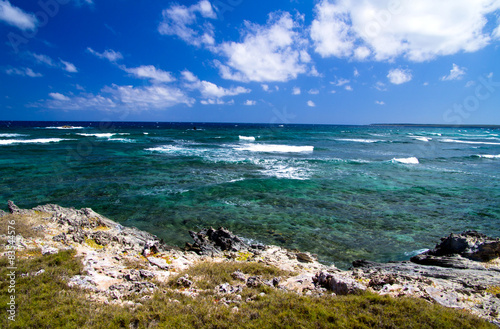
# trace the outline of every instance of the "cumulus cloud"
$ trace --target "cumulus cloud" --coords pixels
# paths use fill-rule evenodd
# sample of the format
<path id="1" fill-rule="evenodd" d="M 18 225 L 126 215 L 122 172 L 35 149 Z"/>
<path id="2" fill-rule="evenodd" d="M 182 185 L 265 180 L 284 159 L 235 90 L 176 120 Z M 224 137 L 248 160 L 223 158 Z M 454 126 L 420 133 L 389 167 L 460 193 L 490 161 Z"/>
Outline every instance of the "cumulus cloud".
<path id="1" fill-rule="evenodd" d="M 294 87 L 292 91 L 292 94 L 295 95 L 299 95 L 301 94 L 301 90 L 300 87 Z"/>
<path id="2" fill-rule="evenodd" d="M 146 65 L 133 68 L 129 68 L 123 67 L 122 69 L 138 78 L 150 79 L 154 82 L 165 83 L 175 81 L 175 79 L 170 72 L 162 71 L 164 70 L 158 69 L 152 65 Z"/>
<path id="3" fill-rule="evenodd" d="M 458 80 L 462 79 L 465 74 L 465 68 L 462 68 L 457 65 L 454 62 L 453 64 L 449 74 L 442 77 L 441 78 L 442 81 L 445 81 Z"/>
<path id="4" fill-rule="evenodd" d="M 69 101 L 70 99 L 70 98 L 60 93 L 49 93 L 49 96 L 56 100 L 63 101 Z"/>
<path id="5" fill-rule="evenodd" d="M 408 82 L 412 80 L 412 75 L 410 70 L 405 69 L 401 69 L 397 68 L 399 69 L 391 69 L 388 74 L 387 77 L 392 84 L 396 84 L 397 85 L 402 84 Z"/>
<path id="6" fill-rule="evenodd" d="M 310 107 L 315 107 L 316 106 L 314 102 L 310 100 L 307 102 L 307 105 Z"/>
<path id="7" fill-rule="evenodd" d="M 102 59 L 106 59 L 110 61 L 111 62 L 115 62 L 121 59 L 123 59 L 123 55 L 119 52 L 113 51 L 115 50 L 108 49 L 101 53 L 98 52 L 89 47 L 88 46 L 87 51 L 90 53 Z"/>
<path id="8" fill-rule="evenodd" d="M 315 18 L 311 26 L 311 38 L 314 42 L 315 51 L 323 57 L 334 57 L 362 60 L 372 57 L 380 61 L 393 59 L 402 56 L 412 61 L 420 62 L 432 59 L 438 56 L 451 55 L 462 51 L 474 52 L 488 45 L 493 37 L 498 37 L 500 30 L 489 31 L 485 29 L 491 14 L 500 9 L 500 1 L 486 0 L 446 0 L 437 2 L 433 0 L 401 0 L 394 3 L 380 0 L 365 0 L 361 1 L 343 0 L 333 3 L 329 0 L 322 0 L 315 7 Z"/>
<path id="9" fill-rule="evenodd" d="M 215 41 L 214 36 L 213 27 L 210 23 L 206 22 L 202 24 L 198 22 L 198 15 L 206 19 L 215 19 L 217 16 L 209 1 L 203 0 L 195 4 L 188 7 L 183 5 L 173 4 L 167 9 L 163 10 L 162 15 L 163 19 L 158 28 L 159 33 L 165 35 L 174 35 L 178 37 L 189 44 L 197 46 L 206 45 L 213 45 Z"/>
<path id="10" fill-rule="evenodd" d="M 299 74 L 307 72 L 305 64 L 311 59 L 306 55 L 307 41 L 299 34 L 300 24 L 288 13 L 272 13 L 269 17 L 267 24 L 263 26 L 247 22 L 242 42 L 226 42 L 217 47 L 218 52 L 228 59 L 224 64 L 219 61 L 215 62 L 223 78 L 237 81 L 276 82 L 284 82 L 296 78 Z"/>
<path id="11" fill-rule="evenodd" d="M 219 99 L 223 97 L 230 96 L 235 96 L 240 94 L 249 93 L 251 92 L 251 90 L 240 86 L 236 87 L 226 88 L 221 87 L 209 81 L 201 80 L 197 77 L 191 72 L 186 70 L 181 73 L 185 81 L 186 81 L 185 86 L 189 89 L 196 89 L 200 91 L 201 95 L 205 98 L 210 99 L 215 98 Z"/>
<path id="12" fill-rule="evenodd" d="M 37 77 L 41 77 L 44 76 L 40 73 L 35 72 L 30 68 L 19 68 L 21 69 L 15 68 L 10 68 L 5 71 L 5 72 L 10 75 L 15 75 L 32 77 L 33 78 Z"/>
<path id="13" fill-rule="evenodd" d="M 32 30 L 36 29 L 38 22 L 34 14 L 27 13 L 21 9 L 12 5 L 9 1 L 5 0 L 0 0 L 0 20 L 10 25 L 18 28 L 22 30 Z"/>
<path id="14" fill-rule="evenodd" d="M 247 106 L 252 106 L 256 105 L 256 101 L 254 100 L 248 100 L 243 104 Z"/>
<path id="15" fill-rule="evenodd" d="M 194 104 L 194 100 L 186 96 L 180 89 L 163 86 L 149 86 L 145 87 L 123 86 L 113 85 L 102 89 L 98 95 L 90 94 L 84 94 L 69 97 L 59 93 L 54 93 L 48 94 L 52 99 L 41 102 L 40 106 L 53 109 L 76 110 L 96 110 L 119 111 L 131 110 L 136 111 L 159 110 L 165 109 L 180 104 L 184 104 L 190 106 Z"/>
<path id="16" fill-rule="evenodd" d="M 330 83 L 338 87 L 340 87 L 349 83 L 350 83 L 350 80 L 342 78 L 340 78 L 335 81 L 331 82 Z"/>

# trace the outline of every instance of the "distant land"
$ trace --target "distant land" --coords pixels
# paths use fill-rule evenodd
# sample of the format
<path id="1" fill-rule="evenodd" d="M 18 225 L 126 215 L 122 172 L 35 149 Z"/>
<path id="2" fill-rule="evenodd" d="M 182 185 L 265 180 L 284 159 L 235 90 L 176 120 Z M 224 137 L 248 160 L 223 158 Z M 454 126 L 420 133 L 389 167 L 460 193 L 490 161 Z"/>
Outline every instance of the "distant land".
<path id="1" fill-rule="evenodd" d="M 383 126 L 406 127 L 437 127 L 444 128 L 442 127 L 449 128 L 491 128 L 496 129 L 500 128 L 500 125 L 495 125 L 467 124 L 460 124 L 462 125 L 456 124 L 419 124 L 399 123 L 378 123 L 374 124 L 370 124 L 370 126 Z"/>

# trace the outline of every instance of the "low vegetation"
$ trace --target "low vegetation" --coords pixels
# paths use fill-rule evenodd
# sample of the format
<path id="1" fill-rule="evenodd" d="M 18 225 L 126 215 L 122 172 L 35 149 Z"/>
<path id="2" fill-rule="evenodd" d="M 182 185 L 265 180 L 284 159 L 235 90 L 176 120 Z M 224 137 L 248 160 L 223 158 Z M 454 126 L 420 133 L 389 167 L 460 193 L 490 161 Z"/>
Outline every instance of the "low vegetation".
<path id="1" fill-rule="evenodd" d="M 179 274 L 166 283 L 150 298 L 135 296 L 130 300 L 141 305 L 125 306 L 99 303 L 90 300 L 86 291 L 68 287 L 67 282 L 70 277 L 83 272 L 80 260 L 76 258 L 73 251 L 62 251 L 57 254 L 17 259 L 15 300 L 17 305 L 15 322 L 8 320 L 6 311 L 9 298 L 8 261 L 5 257 L 0 259 L 0 289 L 2 316 L 0 322 L 1 328 L 214 328 L 404 328 L 494 328 L 496 327 L 463 311 L 448 309 L 426 301 L 409 298 L 393 298 L 367 294 L 337 297 L 329 295 L 319 297 L 303 296 L 264 286 L 243 289 L 241 300 L 235 295 L 220 295 L 206 291 L 195 298 L 184 295 L 182 289 L 174 290 L 176 279 L 187 274 L 197 288 L 212 289 L 220 283 L 236 283 L 230 274 L 237 270 L 249 275 L 258 275 L 264 279 L 289 276 L 293 274 L 261 263 L 248 262 L 200 263 Z"/>

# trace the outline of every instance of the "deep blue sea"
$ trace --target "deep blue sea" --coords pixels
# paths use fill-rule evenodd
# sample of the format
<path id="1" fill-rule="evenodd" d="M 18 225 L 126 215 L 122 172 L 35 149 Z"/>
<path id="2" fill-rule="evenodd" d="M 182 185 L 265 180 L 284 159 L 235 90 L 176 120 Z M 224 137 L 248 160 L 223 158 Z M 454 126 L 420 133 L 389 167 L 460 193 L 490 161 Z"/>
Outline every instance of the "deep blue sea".
<path id="1" fill-rule="evenodd" d="M 148 231 L 164 239 L 167 244 L 182 246 L 191 240 L 187 232 L 210 226 L 224 226 L 246 239 L 316 253 L 321 261 L 345 268 L 354 260 L 362 258 L 377 261 L 404 260 L 425 248 L 432 248 L 442 236 L 471 229 L 496 237 L 500 237 L 500 128 L 470 128 L 290 125 L 76 122 L 0 122 L 0 207 L 6 210 L 7 200 L 14 200 L 21 208 L 52 203 L 79 208 L 88 207 L 116 221 Z"/>

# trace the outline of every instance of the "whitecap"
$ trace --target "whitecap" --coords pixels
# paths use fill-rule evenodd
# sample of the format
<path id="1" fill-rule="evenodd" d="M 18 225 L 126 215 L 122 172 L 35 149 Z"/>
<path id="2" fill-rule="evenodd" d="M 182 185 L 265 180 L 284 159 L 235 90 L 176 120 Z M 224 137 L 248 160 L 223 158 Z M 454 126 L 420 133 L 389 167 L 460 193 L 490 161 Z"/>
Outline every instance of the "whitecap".
<path id="1" fill-rule="evenodd" d="M 254 141 L 256 140 L 255 137 L 251 136 L 241 136 L 240 134 L 239 138 L 240 140 L 249 141 Z"/>
<path id="2" fill-rule="evenodd" d="M 454 143 L 472 144 L 492 145 L 500 145 L 500 143 L 486 142 L 473 141 L 469 141 L 450 139 L 442 139 L 441 142 Z"/>
<path id="3" fill-rule="evenodd" d="M 414 157 L 410 157 L 408 158 L 393 158 L 391 161 L 394 163 L 413 164 L 419 164 L 419 162 L 418 158 Z"/>
<path id="4" fill-rule="evenodd" d="M 51 138 L 41 138 L 41 139 L 21 140 L 16 139 L 4 140 L 0 140 L 0 145 L 24 144 L 33 144 L 31 143 L 37 144 L 54 143 L 63 141 L 72 140 L 72 139 Z"/>
<path id="5" fill-rule="evenodd" d="M 495 155 L 484 154 L 480 155 L 474 155 L 481 158 L 485 158 L 492 159 L 500 158 L 500 155 Z"/>
<path id="6" fill-rule="evenodd" d="M 432 140 L 432 138 L 420 136 L 411 136 L 416 140 L 427 142 L 430 142 L 428 141 Z"/>
<path id="7" fill-rule="evenodd" d="M 273 153 L 310 153 L 314 151 L 314 146 L 297 146 L 289 145 L 267 144 L 243 144 L 245 145 L 235 147 L 235 150 L 242 151 L 260 152 Z"/>
<path id="8" fill-rule="evenodd" d="M 19 137 L 27 136 L 29 135 L 14 133 L 0 133 L 0 137 L 2 138 L 6 138 Z"/>
<path id="9" fill-rule="evenodd" d="M 77 135 L 88 137 L 106 138 L 109 138 L 117 134 L 113 133 L 77 133 Z"/>
<path id="10" fill-rule="evenodd" d="M 355 142 L 364 143 L 374 143 L 379 142 L 382 140 L 365 139 L 356 139 L 342 138 L 338 138 L 337 141 Z"/>
<path id="11" fill-rule="evenodd" d="M 149 135 L 149 133 L 147 132 L 143 132 L 144 135 Z"/>
<path id="12" fill-rule="evenodd" d="M 147 151 L 158 152 L 162 153 L 166 153 L 177 152 L 183 150 L 183 148 L 171 145 L 165 145 L 157 147 L 151 148 L 144 149 Z"/>
<path id="13" fill-rule="evenodd" d="M 108 141 L 117 141 L 127 143 L 135 143 L 135 140 L 131 139 L 123 138 L 109 138 Z"/>

